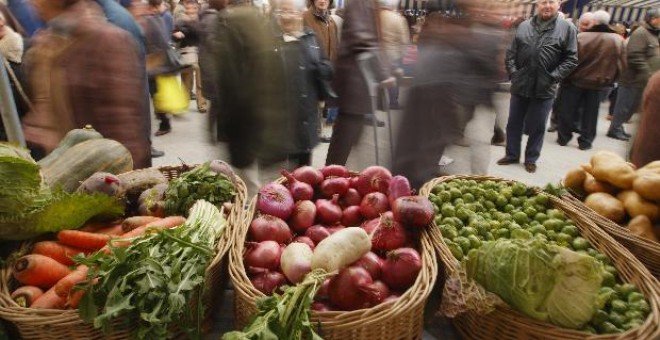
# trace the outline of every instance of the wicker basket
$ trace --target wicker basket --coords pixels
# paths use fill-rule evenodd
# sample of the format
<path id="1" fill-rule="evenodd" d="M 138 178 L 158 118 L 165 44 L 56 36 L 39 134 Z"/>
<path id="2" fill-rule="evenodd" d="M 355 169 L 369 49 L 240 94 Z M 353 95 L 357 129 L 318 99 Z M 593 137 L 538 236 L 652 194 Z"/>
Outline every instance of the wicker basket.
<path id="1" fill-rule="evenodd" d="M 77 310 L 61 310 L 24 308 L 17 305 L 10 297 L 10 293 L 16 284 L 12 277 L 12 270 L 10 266 L 0 270 L 0 317 L 13 323 L 18 329 L 23 339 L 130 339 L 134 323 L 130 320 L 116 320 L 113 324 L 113 331 L 109 334 L 105 334 L 80 318 Z M 236 187 L 237 191 L 232 210 L 229 215 L 227 228 L 219 240 L 216 255 L 206 270 L 206 290 L 203 297 L 205 312 L 203 323 L 204 330 L 210 328 L 213 314 L 216 308 L 213 293 L 221 291 L 227 282 L 227 263 L 225 255 L 231 247 L 234 233 L 232 229 L 242 217 L 247 194 L 246 186 L 240 178 L 236 176 Z M 168 180 L 172 180 L 191 167 L 185 166 L 167 166 L 159 168 Z M 179 329 L 173 327 L 172 332 L 176 334 L 181 333 Z"/>
<path id="2" fill-rule="evenodd" d="M 660 243 L 656 242 L 631 234 L 623 227 L 599 214 L 587 206 L 577 198 L 571 195 L 564 195 L 561 198 L 585 215 L 625 247 L 639 259 L 649 270 L 656 278 L 660 279 Z"/>
<path id="3" fill-rule="evenodd" d="M 596 249 L 610 257 L 621 277 L 627 282 L 635 284 L 650 302 L 651 312 L 645 321 L 641 326 L 620 334 L 598 335 L 592 335 L 582 332 L 558 327 L 551 324 L 532 319 L 506 306 L 497 306 L 495 311 L 485 315 L 470 311 L 458 315 L 453 321 L 459 332 L 463 337 L 471 339 L 522 339 L 526 338 L 545 339 L 660 339 L 660 284 L 642 264 L 626 249 L 620 245 L 579 211 L 563 201 L 555 197 L 550 198 L 556 208 L 561 210 L 574 221 L 580 232 L 582 237 L 586 238 Z M 458 270 L 459 263 L 453 256 L 444 242 L 439 228 L 434 223 L 430 233 L 435 248 L 445 269 L 445 274 L 449 276 Z M 499 178 L 480 176 L 449 176 L 435 179 L 425 184 L 420 193 L 422 195 L 429 195 L 433 187 L 443 182 L 457 179 L 505 181 Z"/>
<path id="4" fill-rule="evenodd" d="M 395 301 L 381 304 L 371 308 L 348 312 L 320 312 L 312 311 L 312 321 L 320 323 L 319 334 L 325 339 L 331 340 L 360 339 L 421 339 L 423 331 L 424 309 L 428 297 L 434 285 L 438 270 L 436 257 L 428 234 L 423 232 L 421 238 L 421 245 L 422 269 L 414 285 Z M 256 300 L 265 296 L 252 285 L 245 271 L 243 261 L 244 246 L 249 226 L 255 213 L 256 197 L 252 201 L 250 207 L 246 209 L 242 224 L 235 229 L 234 246 L 230 251 L 229 258 L 229 273 L 234 287 L 235 305 L 235 325 L 237 329 L 241 329 L 249 322 L 251 317 L 257 312 Z"/>

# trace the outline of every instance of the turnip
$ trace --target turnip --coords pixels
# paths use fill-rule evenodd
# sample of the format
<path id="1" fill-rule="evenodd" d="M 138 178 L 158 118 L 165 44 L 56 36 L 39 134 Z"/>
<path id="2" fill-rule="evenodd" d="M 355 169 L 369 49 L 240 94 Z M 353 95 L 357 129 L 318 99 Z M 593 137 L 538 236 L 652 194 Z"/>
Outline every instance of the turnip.
<path id="1" fill-rule="evenodd" d="M 312 249 L 306 244 L 298 242 L 294 242 L 287 246 L 282 253 L 280 260 L 282 271 L 289 281 L 294 284 L 300 282 L 311 269 Z"/>
<path id="2" fill-rule="evenodd" d="M 359 259 L 371 250 L 371 240 L 364 229 L 357 227 L 349 227 L 338 231 L 319 242 L 316 247 L 313 253 L 311 264 L 312 269 L 323 269 L 329 273 L 337 271 L 351 264 Z"/>

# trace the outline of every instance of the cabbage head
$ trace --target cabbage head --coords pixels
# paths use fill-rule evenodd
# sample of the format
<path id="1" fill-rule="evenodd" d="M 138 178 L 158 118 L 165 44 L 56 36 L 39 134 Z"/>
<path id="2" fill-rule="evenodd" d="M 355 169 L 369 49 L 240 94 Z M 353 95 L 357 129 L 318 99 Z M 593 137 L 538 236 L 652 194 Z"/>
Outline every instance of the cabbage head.
<path id="1" fill-rule="evenodd" d="M 559 246 L 549 245 L 538 239 L 520 240 L 499 239 L 491 242 L 485 242 L 480 248 L 470 251 L 465 261 L 465 265 L 468 277 L 475 280 L 487 290 L 496 294 L 515 309 L 535 319 L 549 322 L 565 328 L 579 329 L 590 320 L 597 309 L 597 299 L 602 280 L 603 267 L 601 263 L 591 256 L 580 254 Z"/>

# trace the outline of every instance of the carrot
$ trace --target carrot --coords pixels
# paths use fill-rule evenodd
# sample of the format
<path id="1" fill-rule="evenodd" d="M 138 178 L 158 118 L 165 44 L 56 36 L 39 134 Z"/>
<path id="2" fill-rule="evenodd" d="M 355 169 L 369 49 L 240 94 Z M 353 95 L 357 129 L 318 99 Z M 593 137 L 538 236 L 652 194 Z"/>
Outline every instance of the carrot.
<path id="1" fill-rule="evenodd" d="M 176 227 L 184 223 L 185 223 L 186 219 L 185 217 L 179 216 L 170 216 L 156 221 L 150 222 L 144 226 L 148 228 L 153 227 L 157 227 L 160 229 L 168 229 Z"/>
<path id="2" fill-rule="evenodd" d="M 69 295 L 65 305 L 66 308 L 77 309 L 79 305 L 80 301 L 83 297 L 85 293 L 84 291 L 80 290 L 73 292 Z"/>
<path id="3" fill-rule="evenodd" d="M 81 254 L 87 254 L 89 251 L 83 249 L 67 246 L 54 241 L 42 241 L 34 244 L 32 253 L 47 256 L 65 265 L 69 266 L 74 264 L 74 261 L 71 259 L 76 255 Z"/>
<path id="4" fill-rule="evenodd" d="M 72 272 L 66 266 L 47 256 L 36 254 L 31 254 L 19 258 L 14 265 L 14 277 L 20 282 L 26 285 L 30 285 L 37 286 L 41 288 L 50 288 L 60 280 Z"/>
<path id="5" fill-rule="evenodd" d="M 122 224 L 118 224 L 109 227 L 96 230 L 94 233 L 100 234 L 104 234 L 112 236 L 118 236 L 124 233 L 122 226 Z"/>
<path id="6" fill-rule="evenodd" d="M 65 299 L 59 296 L 55 293 L 54 289 L 51 288 L 42 295 L 31 304 L 29 308 L 52 309 L 63 309 L 65 305 L 66 301 Z"/>
<path id="7" fill-rule="evenodd" d="M 11 295 L 11 297 L 19 306 L 27 308 L 36 300 L 42 295 L 44 294 L 43 290 L 37 287 L 33 286 L 23 286 L 16 289 Z"/>
<path id="8" fill-rule="evenodd" d="M 72 272 L 68 275 L 57 282 L 53 287 L 56 294 L 61 297 L 65 298 L 68 296 L 74 285 L 85 280 L 87 276 L 88 271 L 88 267 L 84 265 L 80 265 Z"/>
<path id="9" fill-rule="evenodd" d="M 97 250 L 103 248 L 111 237 L 110 235 L 98 234 L 87 232 L 75 230 L 63 230 L 58 233 L 57 237 L 59 241 L 63 244 L 67 245 L 86 249 Z"/>
<path id="10" fill-rule="evenodd" d="M 113 241 L 112 245 L 119 247 L 126 247 L 131 244 L 129 239 L 143 235 L 150 230 L 154 230 L 156 231 L 160 230 L 173 228 L 182 224 L 187 220 L 181 216 L 170 216 L 147 224 L 143 226 L 134 229 L 126 233 L 121 236 L 121 240 L 117 240 Z M 107 246 L 100 250 L 109 254 L 109 249 Z"/>
<path id="11" fill-rule="evenodd" d="M 160 217 L 148 216 L 134 216 L 125 219 L 122 223 L 122 227 L 124 232 L 128 232 L 139 227 L 143 226 L 155 221 L 160 220 Z"/>

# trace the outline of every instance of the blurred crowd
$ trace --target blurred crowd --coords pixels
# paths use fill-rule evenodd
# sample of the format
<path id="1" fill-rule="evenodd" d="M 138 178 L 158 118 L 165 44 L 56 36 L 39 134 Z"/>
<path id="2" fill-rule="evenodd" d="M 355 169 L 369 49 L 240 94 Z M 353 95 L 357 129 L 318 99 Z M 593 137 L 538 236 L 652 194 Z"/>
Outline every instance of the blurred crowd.
<path id="1" fill-rule="evenodd" d="M 595 138 L 601 101 L 610 100 L 610 125 L 607 137 L 623 140 L 633 138 L 623 127 L 635 112 L 643 112 L 630 157 L 638 166 L 660 158 L 660 144 L 652 133 L 660 125 L 659 86 L 660 53 L 658 47 L 660 13 L 657 8 L 648 10 L 644 21 L 628 27 L 613 23 L 605 10 L 584 14 L 574 21 L 559 11 L 560 0 L 537 0 L 536 13 L 528 18 L 511 17 L 498 2 L 483 0 L 429 0 L 423 10 L 400 10 L 399 0 L 347 0 L 341 9 L 334 8 L 333 0 L 168 0 L 0 0 L 0 53 L 27 143 L 36 159 L 52 151 L 69 130 L 90 124 L 106 137 L 121 141 L 132 153 L 136 168 L 151 166 L 152 158 L 164 155 L 151 146 L 151 140 L 177 129 L 170 116 L 186 111 L 190 99 L 195 100 L 197 112 L 207 114 L 209 131 L 214 141 L 227 143 L 231 162 L 255 188 L 277 176 L 280 169 L 311 164 L 312 150 L 321 142 L 329 143 L 326 164 L 344 164 L 367 128 L 386 124 L 375 116 L 375 111 L 401 110 L 392 149 L 392 171 L 408 176 L 416 188 L 438 173 L 438 162 L 443 162 L 446 148 L 463 140 L 466 128 L 480 105 L 495 111 L 493 95 L 507 87 L 511 94 L 508 121 L 494 120 L 492 144 L 505 146 L 505 155 L 497 163 L 503 166 L 522 162 L 527 172 L 535 172 L 550 117 L 550 132 L 557 132 L 557 144 L 567 145 L 576 133 L 580 150 L 591 149 Z M 488 166 L 473 166 L 472 173 L 485 174 Z M 528 136 L 524 154 L 520 148 L 524 134 Z M 152 117 L 157 120 L 157 131 L 151 131 Z M 406 85 L 405 97 L 399 95 L 402 84 Z"/>

